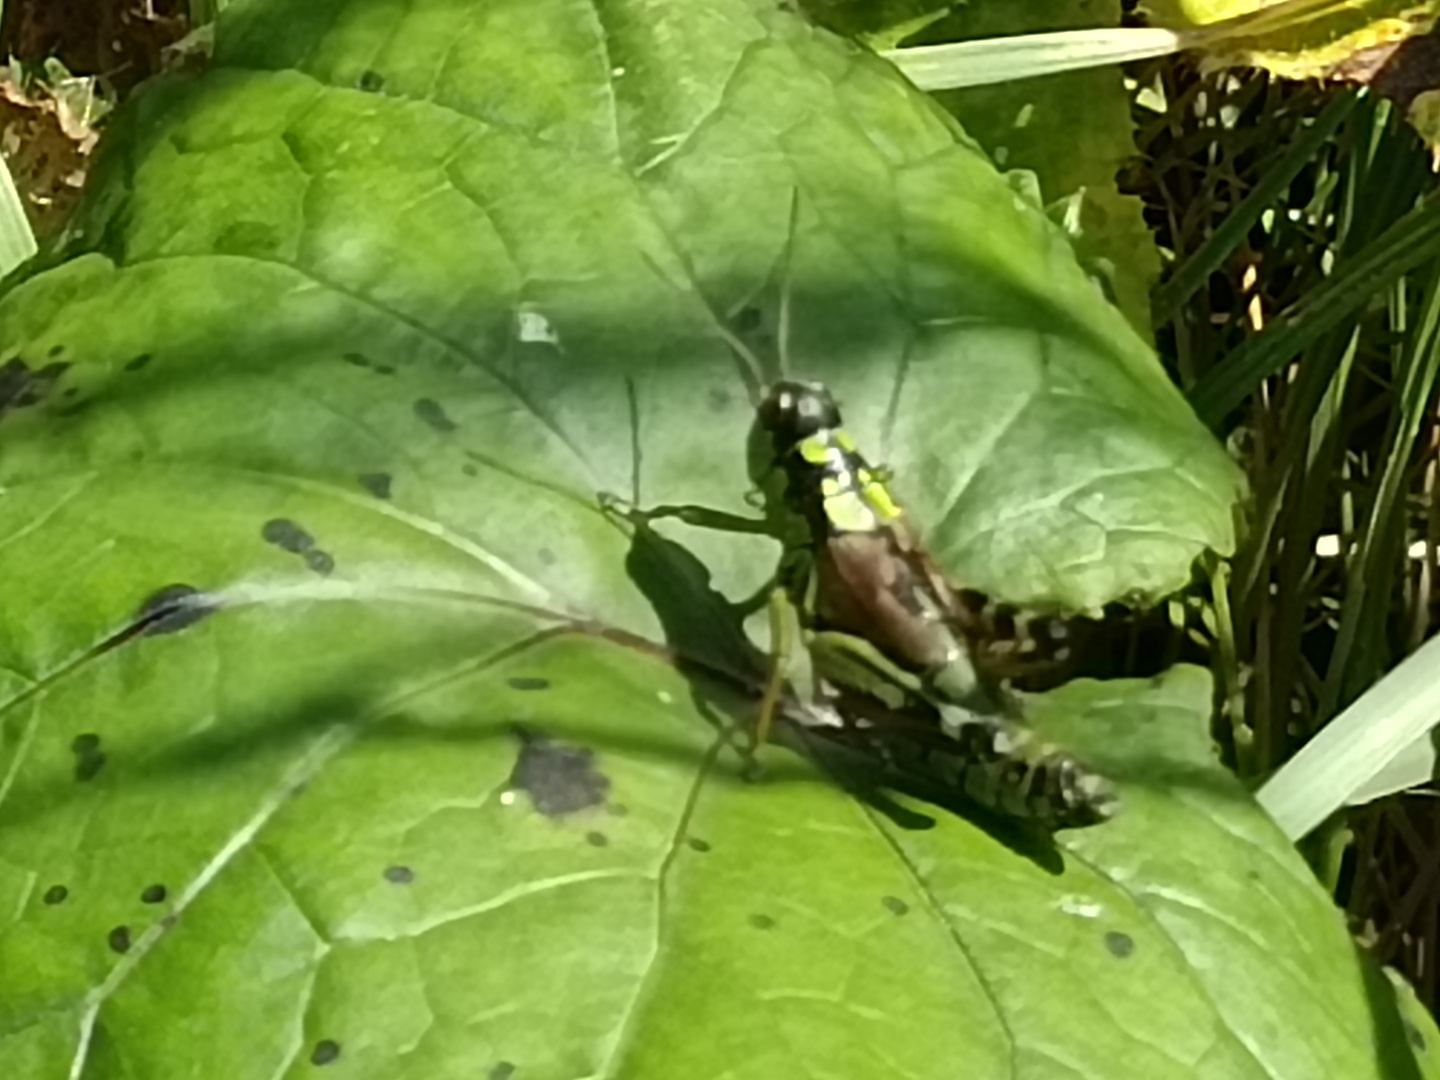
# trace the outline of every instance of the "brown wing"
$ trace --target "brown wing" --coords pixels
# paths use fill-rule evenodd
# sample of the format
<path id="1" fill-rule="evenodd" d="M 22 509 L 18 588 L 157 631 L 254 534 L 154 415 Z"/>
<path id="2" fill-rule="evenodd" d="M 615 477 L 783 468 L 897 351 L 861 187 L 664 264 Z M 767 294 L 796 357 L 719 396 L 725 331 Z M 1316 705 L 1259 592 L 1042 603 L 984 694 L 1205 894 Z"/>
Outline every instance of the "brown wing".
<path id="1" fill-rule="evenodd" d="M 962 646 L 934 601 L 927 603 L 929 583 L 897 544 L 900 534 L 882 531 L 834 535 L 816 553 L 814 569 L 816 581 L 816 619 L 819 626 L 864 636 L 896 664 L 914 672 L 925 672 L 948 663 Z"/>
<path id="2" fill-rule="evenodd" d="M 1068 671 L 1075 628 L 1064 621 L 993 601 L 987 594 L 971 589 L 954 589 L 921 545 L 902 527 L 870 532 L 833 535 L 815 554 L 816 614 L 819 627 L 839 630 L 867 638 L 897 665 L 920 674 L 947 664 L 959 649 L 966 649 L 986 685 L 1011 682 L 1028 689 L 1045 689 L 1063 680 Z"/>
<path id="3" fill-rule="evenodd" d="M 1082 628 L 1077 623 L 996 601 L 981 590 L 955 588 L 918 540 L 907 531 L 897 532 L 894 544 L 910 568 L 911 576 L 923 578 L 936 601 L 947 614 L 946 618 L 968 645 L 974 664 L 989 679 L 997 683 L 1013 683 L 1032 690 L 1048 688 L 1064 680 L 1071 666 L 1072 640 Z"/>

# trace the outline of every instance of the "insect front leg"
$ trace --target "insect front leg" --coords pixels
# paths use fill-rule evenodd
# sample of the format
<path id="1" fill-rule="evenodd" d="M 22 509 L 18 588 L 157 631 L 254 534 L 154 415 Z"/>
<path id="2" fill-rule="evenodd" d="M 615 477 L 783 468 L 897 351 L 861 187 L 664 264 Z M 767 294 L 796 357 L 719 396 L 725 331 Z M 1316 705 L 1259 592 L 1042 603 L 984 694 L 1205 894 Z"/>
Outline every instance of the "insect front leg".
<path id="1" fill-rule="evenodd" d="M 716 509 L 687 504 L 663 504 L 646 509 L 642 509 L 609 492 L 600 492 L 598 498 L 602 511 L 638 525 L 662 519 L 673 519 L 689 525 L 723 532 L 754 535 L 771 533 L 771 526 L 766 520 L 749 518 Z"/>
<path id="2" fill-rule="evenodd" d="M 780 696 L 789 673 L 795 639 L 800 630 L 798 615 L 784 587 L 776 586 L 771 591 L 769 600 L 770 670 L 755 723 L 752 748 L 757 750 L 767 742 Z"/>

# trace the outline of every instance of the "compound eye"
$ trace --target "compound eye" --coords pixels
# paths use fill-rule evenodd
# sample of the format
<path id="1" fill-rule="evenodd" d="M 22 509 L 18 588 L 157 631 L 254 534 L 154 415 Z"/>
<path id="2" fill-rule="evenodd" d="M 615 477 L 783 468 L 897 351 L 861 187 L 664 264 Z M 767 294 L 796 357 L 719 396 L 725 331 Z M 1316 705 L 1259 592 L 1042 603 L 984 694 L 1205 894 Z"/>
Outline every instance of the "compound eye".
<path id="1" fill-rule="evenodd" d="M 819 422 L 823 424 L 827 412 L 826 403 L 819 395 L 807 395 L 800 404 L 798 410 L 800 418 L 806 421 Z"/>

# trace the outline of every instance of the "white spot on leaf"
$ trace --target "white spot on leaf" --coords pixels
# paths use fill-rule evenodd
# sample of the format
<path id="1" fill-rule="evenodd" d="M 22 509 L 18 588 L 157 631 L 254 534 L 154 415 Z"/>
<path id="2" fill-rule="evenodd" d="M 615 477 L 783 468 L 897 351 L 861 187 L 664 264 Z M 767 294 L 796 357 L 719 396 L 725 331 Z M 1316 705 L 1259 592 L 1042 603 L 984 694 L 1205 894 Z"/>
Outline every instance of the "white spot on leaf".
<path id="1" fill-rule="evenodd" d="M 1102 904 L 1082 896 L 1068 895 L 1061 898 L 1057 904 L 1058 909 L 1064 913 L 1083 918 L 1092 919 L 1099 918 L 1103 913 L 1104 909 Z"/>
<path id="2" fill-rule="evenodd" d="M 560 341 L 558 333 L 548 319 L 536 309 L 521 308 L 517 314 L 517 339 L 523 343 L 540 343 L 558 345 Z"/>

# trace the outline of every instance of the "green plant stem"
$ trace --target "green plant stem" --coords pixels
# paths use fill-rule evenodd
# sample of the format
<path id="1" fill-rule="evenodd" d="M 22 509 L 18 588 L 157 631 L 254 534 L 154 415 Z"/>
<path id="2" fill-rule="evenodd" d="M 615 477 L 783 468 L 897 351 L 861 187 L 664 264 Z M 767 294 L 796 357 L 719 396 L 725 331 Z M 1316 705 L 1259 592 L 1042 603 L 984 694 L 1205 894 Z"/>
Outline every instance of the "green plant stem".
<path id="1" fill-rule="evenodd" d="M 1332 100 L 1308 128 L 1294 140 L 1282 159 L 1267 171 L 1247 196 L 1176 272 L 1171 278 L 1157 289 L 1154 299 L 1154 318 L 1157 325 L 1171 320 L 1194 294 L 1240 245 L 1266 209 L 1270 208 L 1321 150 L 1351 113 L 1365 92 L 1343 93 Z"/>
<path id="2" fill-rule="evenodd" d="M 1354 556 L 1348 567 L 1346 591 L 1340 625 L 1316 716 L 1321 723 L 1333 713 L 1349 693 L 1376 674 L 1383 659 L 1376 655 L 1388 608 L 1396 551 L 1404 534 L 1396 515 L 1403 509 L 1400 498 L 1414 448 L 1440 364 L 1440 267 L 1432 267 L 1419 325 L 1402 360 L 1402 381 L 1398 415 L 1392 421 L 1384 469 Z"/>
<path id="3" fill-rule="evenodd" d="M 1371 298 L 1440 252 L 1440 193 L 1432 193 L 1422 204 L 1401 217 L 1329 279 L 1290 308 L 1258 336 L 1251 339 L 1202 376 L 1189 395 L 1192 406 L 1206 424 L 1219 429 L 1229 413 L 1247 397 L 1261 380 L 1275 374 L 1315 341 L 1356 314 L 1370 302 Z"/>

